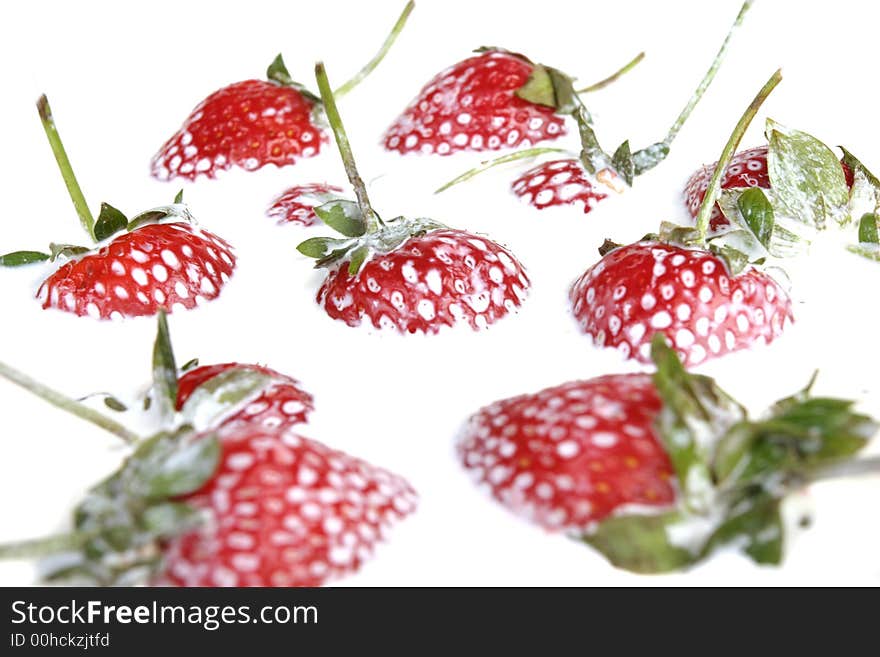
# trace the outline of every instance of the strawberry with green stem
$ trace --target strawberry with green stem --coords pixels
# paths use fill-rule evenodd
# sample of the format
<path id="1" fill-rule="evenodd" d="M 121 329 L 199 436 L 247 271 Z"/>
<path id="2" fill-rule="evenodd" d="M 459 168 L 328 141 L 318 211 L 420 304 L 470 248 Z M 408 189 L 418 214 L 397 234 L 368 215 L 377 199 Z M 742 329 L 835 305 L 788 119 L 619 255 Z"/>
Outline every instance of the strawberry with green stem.
<path id="1" fill-rule="evenodd" d="M 778 70 L 762 88 L 737 124 L 725 147 L 707 190 L 695 229 L 663 223 L 659 235 L 650 235 L 633 244 L 622 246 L 608 242 L 599 250 L 603 257 L 573 283 L 569 295 L 573 312 L 581 330 L 592 337 L 596 346 L 617 348 L 624 357 L 648 362 L 650 357 L 650 335 L 661 332 L 688 366 L 762 342 L 769 343 L 778 337 L 793 318 L 791 301 L 786 291 L 773 278 L 756 266 L 764 261 L 765 254 L 750 248 L 747 231 L 714 238 L 708 238 L 709 218 L 720 189 L 723 172 L 755 114 L 782 77 Z M 772 216 L 759 201 L 747 209 L 750 223 L 760 235 L 774 235 Z"/>
<path id="2" fill-rule="evenodd" d="M 877 432 L 878 422 L 854 410 L 852 401 L 811 396 L 809 387 L 774 404 L 761 419 L 750 418 L 744 408 L 708 377 L 688 373 L 660 333 L 650 342 L 655 374 L 620 374 L 573 382 L 490 404 L 470 418 L 458 443 L 458 454 L 465 468 L 502 504 L 546 529 L 563 532 L 597 549 L 617 567 L 640 573 L 660 573 L 690 567 L 724 545 L 734 545 L 759 564 L 779 564 L 784 557 L 784 531 L 780 508 L 783 499 L 820 479 L 880 471 L 880 458 L 853 459 Z"/>
<path id="3" fill-rule="evenodd" d="M 142 439 L 119 423 L 0 362 L 0 375 L 65 410 L 120 437 L 132 449 L 120 468 L 89 491 L 73 513 L 73 529 L 65 534 L 0 547 L 0 559 L 53 556 L 60 567 L 48 575 L 49 580 L 73 578 L 101 585 L 145 583 L 196 586 L 314 586 L 359 568 L 393 522 L 412 511 L 415 493 L 403 479 L 292 431 L 311 408 L 311 397 L 292 380 L 264 367 L 234 364 L 193 369 L 179 376 L 164 314 L 160 314 L 153 366 L 152 410 L 160 417 L 162 428 L 157 434 Z M 293 400 L 301 405 L 282 419 L 281 415 Z M 268 422 L 274 404 L 276 421 Z"/>
<path id="4" fill-rule="evenodd" d="M 848 250 L 878 260 L 876 229 L 880 212 L 880 180 L 849 151 L 841 146 L 843 157 L 839 158 L 831 148 L 808 133 L 788 128 L 768 119 L 766 129 L 767 144 L 737 153 L 725 170 L 721 183 L 722 193 L 710 216 L 710 231 L 713 237 L 745 230 L 751 233 L 750 242 L 757 240 L 770 255 L 783 257 L 800 252 L 817 233 L 835 227 L 859 233 Z M 704 167 L 693 174 L 685 186 L 685 200 L 689 213 L 695 218 L 716 163 L 710 167 Z M 772 223 L 765 222 L 764 233 L 754 231 L 750 223 L 754 204 L 760 204 L 772 219 Z"/>
<path id="5" fill-rule="evenodd" d="M 416 153 L 446 155 L 464 151 L 488 151 L 531 145 L 539 142 L 557 139 L 566 133 L 565 117 L 572 114 L 580 103 L 579 94 L 595 91 L 610 84 L 637 65 L 645 55 L 640 54 L 618 71 L 600 82 L 577 91 L 573 79 L 557 69 L 534 62 L 524 55 L 496 47 L 483 47 L 475 50 L 475 55 L 448 68 L 429 81 L 407 108 L 386 131 L 383 142 L 386 149 L 404 154 Z"/>
<path id="6" fill-rule="evenodd" d="M 612 192 L 619 193 L 632 186 L 634 179 L 652 169 L 666 158 L 673 142 L 712 82 L 724 59 L 734 34 L 743 21 L 752 1 L 746 1 L 742 6 L 715 59 L 694 93 L 662 141 L 633 152 L 627 139 L 612 154 L 605 151 L 600 145 L 586 107 L 577 95 L 566 94 L 558 76 L 551 75 L 546 80 L 532 79 L 535 92 L 555 98 L 565 98 L 570 102 L 564 108 L 577 122 L 581 143 L 580 157 L 547 161 L 528 170 L 513 182 L 512 189 L 515 194 L 538 209 L 567 205 L 581 205 L 587 214 Z M 498 165 L 555 152 L 566 152 L 560 149 L 533 148 L 504 156 L 484 163 L 480 166 L 461 175 L 439 188 L 438 193 Z"/>
<path id="7" fill-rule="evenodd" d="M 252 171 L 270 164 L 280 167 L 293 164 L 300 158 L 317 155 L 326 139 L 320 98 L 292 78 L 279 54 L 267 70 L 267 81 L 253 79 L 229 85 L 213 93 L 196 106 L 181 128 L 166 142 L 152 160 L 151 174 L 162 181 L 181 177 L 192 181 L 202 175 L 215 179 L 217 174 L 234 166 Z M 378 66 L 402 30 L 414 6 L 414 2 L 409 1 L 379 51 L 355 76 L 337 89 L 336 94 L 341 96 L 349 92 Z"/>
<path id="8" fill-rule="evenodd" d="M 516 309 L 524 298 L 530 283 L 523 268 L 507 250 L 490 240 L 464 231 L 448 228 L 431 219 L 398 217 L 386 223 L 372 207 L 364 183 L 357 170 L 348 140 L 323 65 L 316 64 L 316 76 L 327 116 L 357 201 L 334 200 L 315 208 L 315 212 L 328 225 L 342 234 L 343 238 L 316 237 L 303 242 L 296 248 L 305 255 L 317 259 L 316 267 L 327 267 L 329 272 L 317 295 L 317 301 L 331 317 L 356 327 L 366 317 L 375 327 L 407 332 L 436 333 L 442 327 L 465 322 L 473 328 L 485 327 Z"/>
<path id="9" fill-rule="evenodd" d="M 58 133 L 48 100 L 44 94 L 37 102 L 38 111 L 50 145 L 83 228 L 96 245 L 92 248 L 66 244 L 51 244 L 49 252 L 19 251 L 0 256 L 0 266 L 20 266 L 33 263 L 62 259 L 63 263 L 41 284 L 37 295 L 45 308 L 54 308 L 79 315 L 103 319 L 154 315 L 161 309 L 190 309 L 217 297 L 233 272 L 236 260 L 231 246 L 218 236 L 199 228 L 179 193 L 172 204 L 141 212 L 130 218 L 111 205 L 103 202 L 96 221 L 89 209 Z"/>

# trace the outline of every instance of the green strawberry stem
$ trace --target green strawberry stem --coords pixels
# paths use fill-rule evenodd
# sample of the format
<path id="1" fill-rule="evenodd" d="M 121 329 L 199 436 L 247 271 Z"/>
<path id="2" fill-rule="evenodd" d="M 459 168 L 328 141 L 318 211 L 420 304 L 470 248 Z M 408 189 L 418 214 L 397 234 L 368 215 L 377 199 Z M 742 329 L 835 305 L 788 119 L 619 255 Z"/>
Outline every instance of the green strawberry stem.
<path id="1" fill-rule="evenodd" d="M 323 62 L 318 62 L 315 66 L 315 74 L 327 118 L 333 132 L 345 169 L 348 178 L 354 189 L 358 205 L 364 217 L 367 233 L 376 231 L 382 222 L 373 210 L 367 192 L 366 187 L 357 170 L 351 147 L 332 92 Z"/>
<path id="2" fill-rule="evenodd" d="M 726 169 L 749 125 L 754 118 L 762 104 L 779 83 L 782 78 L 781 70 L 777 70 L 760 90 L 739 120 L 729 138 L 722 152 L 711 178 L 698 214 L 696 221 L 700 242 L 704 244 L 708 229 L 712 209 L 720 193 L 723 174 Z"/>
<path id="3" fill-rule="evenodd" d="M 335 96 L 341 97 L 348 93 L 367 77 L 382 61 L 392 46 L 403 29 L 410 14 L 414 8 L 415 4 L 413 0 L 410 0 L 407 4 L 377 53 L 360 71 L 334 91 Z"/>
<path id="4" fill-rule="evenodd" d="M 41 121 L 67 189 L 82 225 L 90 237 L 94 240 L 94 220 L 71 165 L 56 127 L 47 96 L 43 94 L 37 101 L 37 107 Z"/>
<path id="5" fill-rule="evenodd" d="M 586 94 L 601 90 L 610 85 L 637 66 L 645 57 L 645 52 L 641 52 L 624 66 L 609 76 L 591 85 L 576 91 L 577 94 Z"/>
<path id="6" fill-rule="evenodd" d="M 671 127 L 662 143 L 668 147 L 674 140 L 712 82 L 725 57 L 733 36 L 742 23 L 745 16 L 753 3 L 753 0 L 747 0 L 742 6 L 720 49 L 707 72 L 687 104 Z"/>
<path id="7" fill-rule="evenodd" d="M 88 534 L 77 532 L 61 534 L 0 545 L 0 560 L 10 560 L 41 557 L 79 549 L 92 537 Z"/>
<path id="8" fill-rule="evenodd" d="M 0 361 L 0 376 L 25 389 L 55 406 L 104 429 L 120 438 L 127 443 L 132 444 L 140 440 L 139 436 L 129 430 L 114 420 L 40 383 L 23 373 L 5 364 Z"/>
<path id="9" fill-rule="evenodd" d="M 483 161 L 480 165 L 458 176 L 433 192 L 437 194 L 446 190 L 453 186 L 466 181 L 487 170 L 500 165 L 511 162 L 536 157 L 548 153 L 569 153 L 566 149 L 547 147 L 536 147 L 527 149 L 509 154 L 490 160 Z"/>

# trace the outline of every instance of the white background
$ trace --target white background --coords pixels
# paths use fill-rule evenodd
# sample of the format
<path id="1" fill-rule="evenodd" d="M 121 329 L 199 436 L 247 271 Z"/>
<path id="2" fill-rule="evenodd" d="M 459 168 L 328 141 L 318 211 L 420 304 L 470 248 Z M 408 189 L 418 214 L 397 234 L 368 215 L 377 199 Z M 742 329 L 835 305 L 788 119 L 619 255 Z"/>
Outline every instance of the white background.
<path id="1" fill-rule="evenodd" d="M 693 169 L 716 158 L 743 109 L 777 65 L 786 75 L 743 143 L 758 144 L 765 115 L 850 149 L 880 171 L 880 133 L 877 129 L 876 28 L 880 15 L 870 2 L 757 2 L 709 93 L 679 137 L 667 162 L 589 216 L 570 208 L 537 213 L 508 193 L 517 168 L 498 171 L 435 198 L 430 190 L 482 159 L 479 155 L 401 158 L 378 149 L 380 133 L 431 76 L 481 45 L 501 45 L 563 69 L 586 83 L 599 79 L 644 48 L 648 58 L 622 82 L 587 99 L 606 149 L 629 137 L 636 148 L 662 137 L 716 52 L 739 3 L 694 1 L 541 2 L 420 0 L 406 31 L 381 68 L 340 104 L 360 165 L 380 213 L 431 216 L 455 226 L 489 234 L 512 249 L 530 270 L 534 288 L 522 311 L 485 332 L 449 331 L 434 337 L 381 335 L 330 321 L 312 301 L 321 277 L 293 248 L 300 240 L 323 231 L 276 226 L 262 214 L 271 197 L 293 183 L 345 180 L 334 150 L 284 169 L 238 172 L 186 186 L 186 198 L 201 223 L 238 246 L 239 268 L 220 299 L 196 311 L 172 316 L 171 325 L 179 360 L 262 362 L 297 377 L 316 396 L 317 410 L 307 434 L 407 476 L 422 495 L 420 506 L 360 573 L 339 583 L 354 585 L 880 584 L 880 479 L 818 485 L 793 505 L 813 512 L 814 528 L 792 536 L 783 568 L 760 568 L 730 552 L 686 574 L 643 578 L 616 571 L 588 548 L 523 523 L 474 488 L 453 457 L 454 436 L 468 414 L 492 400 L 568 381 L 637 367 L 592 347 L 570 319 L 565 296 L 569 282 L 597 259 L 595 248 L 605 236 L 628 242 L 667 220 L 685 221 L 680 189 Z M 404 2 L 192 2 L 155 0 L 148 3 L 90 2 L 3 3 L 0 13 L 0 59 L 3 63 L 0 252 L 83 239 L 33 106 L 39 92 L 48 92 L 60 131 L 92 209 L 104 199 L 131 213 L 170 201 L 179 186 L 149 179 L 148 160 L 200 99 L 227 83 L 261 75 L 279 50 L 294 76 L 313 87 L 312 62 L 322 56 L 336 85 L 372 55 Z M 798 324 L 770 348 L 730 356 L 702 367 L 756 411 L 798 388 L 820 367 L 819 392 L 859 398 L 865 409 L 880 415 L 876 347 L 878 266 L 848 256 L 830 237 L 808 257 L 789 264 Z M 121 453 L 111 437 L 0 381 L 0 542 L 63 529 L 71 503 L 118 463 Z M 134 395 L 148 382 L 153 320 L 104 323 L 41 309 L 33 296 L 50 266 L 0 272 L 0 358 L 75 396 L 99 390 Z M 27 584 L 35 577 L 28 564 L 0 564 L 0 585 Z"/>

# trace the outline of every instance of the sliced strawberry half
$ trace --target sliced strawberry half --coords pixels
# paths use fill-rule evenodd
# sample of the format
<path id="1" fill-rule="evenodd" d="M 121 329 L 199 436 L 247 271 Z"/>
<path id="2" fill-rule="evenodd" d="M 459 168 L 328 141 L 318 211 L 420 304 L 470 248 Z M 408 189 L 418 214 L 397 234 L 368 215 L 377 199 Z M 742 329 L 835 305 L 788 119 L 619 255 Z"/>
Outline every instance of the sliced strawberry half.
<path id="1" fill-rule="evenodd" d="M 519 197 L 538 209 L 568 205 L 581 205 L 585 214 L 589 213 L 597 203 L 606 198 L 610 189 L 592 179 L 579 160 L 573 158 L 549 161 L 530 169 L 512 183 L 512 190 Z"/>
<path id="2" fill-rule="evenodd" d="M 685 248 L 677 245 L 648 241 L 617 248 L 585 272 L 572 286 L 570 295 L 573 311 L 582 331 L 591 336 L 597 346 L 617 348 L 624 357 L 650 362 L 650 337 L 656 332 L 663 332 L 685 363 L 691 365 L 762 342 L 769 343 L 780 336 L 787 322 L 793 321 L 791 301 L 786 291 L 768 275 L 751 267 L 735 276 L 731 276 L 723 259 L 705 250 Z"/>
<path id="3" fill-rule="evenodd" d="M 37 293 L 45 308 L 55 308 L 82 316 L 86 315 L 102 319 L 155 315 L 161 307 L 173 312 L 175 308 L 192 309 L 199 304 L 217 297 L 235 268 L 235 257 L 229 244 L 217 236 L 186 223 L 148 225 L 121 235 L 97 251 L 64 264 L 43 283 Z"/>
<path id="4" fill-rule="evenodd" d="M 416 493 L 404 479 L 315 441 L 287 432 L 272 431 L 244 424 L 237 431 L 223 435 L 221 461 L 214 476 L 200 490 L 184 498 L 187 503 L 208 513 L 207 525 L 171 541 L 164 547 L 163 568 L 156 583 L 180 586 L 315 586 L 355 571 L 373 555 L 374 548 L 393 524 L 415 509 Z"/>
<path id="5" fill-rule="evenodd" d="M 487 485 L 493 497 L 516 512 L 547 529 L 567 531 L 582 530 L 626 505 L 662 507 L 671 505 L 676 499 L 672 465 L 653 427 L 662 404 L 649 375 L 631 374 L 606 376 L 586 381 L 578 381 L 501 401 L 482 409 L 469 420 L 458 446 L 461 461 L 479 483 Z"/>
<path id="6" fill-rule="evenodd" d="M 460 62 L 437 75 L 426 85 L 403 113 L 387 130 L 383 139 L 386 149 L 404 154 L 416 152 L 430 154 L 447 155 L 462 151 L 483 151 L 518 147 L 558 138 L 566 133 L 564 118 L 556 114 L 554 108 L 521 99 L 516 92 L 526 85 L 536 66 L 523 57 L 503 50 L 490 49 Z"/>
<path id="7" fill-rule="evenodd" d="M 267 211 L 267 216 L 276 219 L 279 224 L 292 223 L 305 227 L 311 226 L 319 222 L 314 208 L 338 196 L 343 190 L 336 186 L 323 183 L 313 183 L 290 187 L 274 199 Z"/>
<path id="8" fill-rule="evenodd" d="M 234 369 L 243 369 L 255 371 L 270 377 L 271 381 L 256 398 L 250 400 L 238 411 L 228 413 L 221 424 L 224 431 L 237 430 L 243 423 L 262 427 L 268 430 L 285 429 L 306 422 L 308 415 L 314 408 L 313 397 L 303 389 L 298 381 L 269 368 L 257 365 L 234 363 L 225 363 L 197 367 L 185 373 L 179 378 L 176 405 L 176 409 L 180 411 L 195 389 L 217 376 Z"/>

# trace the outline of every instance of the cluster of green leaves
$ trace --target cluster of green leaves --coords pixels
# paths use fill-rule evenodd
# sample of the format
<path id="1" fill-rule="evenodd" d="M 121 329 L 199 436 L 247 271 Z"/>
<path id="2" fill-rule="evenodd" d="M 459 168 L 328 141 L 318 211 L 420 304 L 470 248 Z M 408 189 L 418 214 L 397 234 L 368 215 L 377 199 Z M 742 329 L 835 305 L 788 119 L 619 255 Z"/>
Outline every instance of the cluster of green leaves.
<path id="1" fill-rule="evenodd" d="M 831 223 L 845 226 L 856 221 L 860 207 L 871 208 L 859 218 L 859 245 L 851 247 L 851 251 L 880 260 L 880 249 L 877 245 L 877 225 L 880 212 L 880 181 L 851 153 L 843 147 L 843 163 L 853 172 L 854 184 L 848 189 L 845 173 L 840 161 L 831 148 L 810 134 L 788 128 L 768 118 L 766 128 L 768 143 L 768 167 L 771 189 L 737 188 L 726 190 L 717 203 L 732 226 L 730 230 L 710 240 L 710 245 L 727 245 L 743 254 L 746 262 L 757 262 L 768 256 L 787 257 L 801 251 L 808 243 L 812 233 L 826 229 Z"/>
<path id="2" fill-rule="evenodd" d="M 652 340 L 652 357 L 657 368 L 653 380 L 664 405 L 654 426 L 671 460 L 678 485 L 679 498 L 676 507 L 657 514 L 630 514 L 614 516 L 602 521 L 580 539 L 601 551 L 616 566 L 637 572 L 654 573 L 680 569 L 700 561 L 721 545 L 734 544 L 758 563 L 778 564 L 783 556 L 784 531 L 779 506 L 786 495 L 809 482 L 816 473 L 859 452 L 879 427 L 872 418 L 854 411 L 852 401 L 809 396 L 809 388 L 776 403 L 762 420 L 750 420 L 742 407 L 707 377 L 688 373 L 660 333 Z M 688 542 L 675 540 L 676 526 L 695 530 Z"/>
<path id="3" fill-rule="evenodd" d="M 100 242 L 124 230 L 130 232 L 148 224 L 157 223 L 169 217 L 182 217 L 191 221 L 190 213 L 185 207 L 181 208 L 183 201 L 182 189 L 175 197 L 173 205 L 155 208 L 138 214 L 130 219 L 121 211 L 107 203 L 102 203 L 100 211 L 93 230 L 95 240 Z M 16 251 L 0 256 L 0 266 L 9 267 L 17 267 L 38 262 L 55 261 L 60 257 L 71 258 L 90 252 L 90 248 L 75 245 L 50 243 L 49 253 L 28 250 Z"/>
<path id="4" fill-rule="evenodd" d="M 305 256 L 316 259 L 316 268 L 331 267 L 343 261 L 348 261 L 348 271 L 353 276 L 357 274 L 370 255 L 374 253 L 387 253 L 399 247 L 408 239 L 441 227 L 439 223 L 426 219 L 409 220 L 403 217 L 398 217 L 385 223 L 380 220 L 378 230 L 369 231 L 367 220 L 359 204 L 354 201 L 343 199 L 334 199 L 315 208 L 315 213 L 329 227 L 344 236 L 344 238 L 316 237 L 305 240 L 297 246 L 297 250 Z"/>

